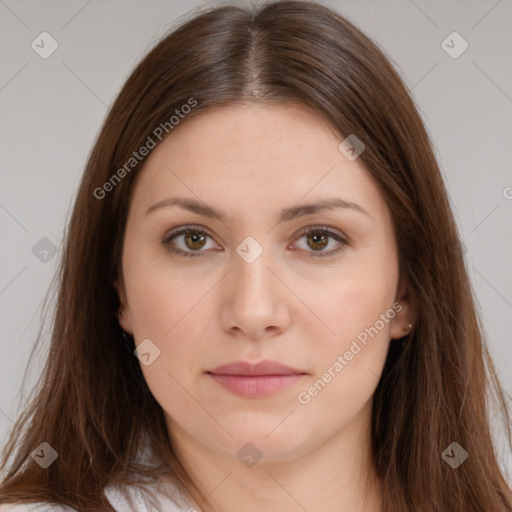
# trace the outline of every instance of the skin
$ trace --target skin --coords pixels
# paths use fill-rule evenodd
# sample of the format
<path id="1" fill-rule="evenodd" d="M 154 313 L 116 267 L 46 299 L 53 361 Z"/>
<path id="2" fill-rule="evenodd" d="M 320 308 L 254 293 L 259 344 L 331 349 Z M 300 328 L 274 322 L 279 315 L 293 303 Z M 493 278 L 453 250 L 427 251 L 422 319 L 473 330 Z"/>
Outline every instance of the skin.
<path id="1" fill-rule="evenodd" d="M 164 411 L 170 436 L 181 461 L 218 511 L 352 511 L 381 511 L 379 484 L 368 461 L 372 398 L 382 372 L 390 340 L 406 335 L 414 318 L 406 281 L 400 281 L 396 242 L 390 214 L 379 188 L 359 158 L 350 162 L 338 148 L 342 138 L 302 106 L 269 107 L 240 105 L 206 111 L 181 123 L 151 153 L 137 180 L 127 221 L 122 260 L 123 279 L 115 284 L 124 312 L 119 322 L 125 331 L 133 335 L 137 345 L 148 337 L 161 353 L 149 366 L 140 364 L 149 388 Z M 291 387 L 262 398 L 243 398 L 225 389 L 204 372 L 235 359 L 256 362 L 266 359 L 278 361 L 308 373 Z M 402 309 L 305 405 L 296 398 L 322 376 L 365 328 L 372 325 L 398 301 Z M 359 204 L 368 214 L 346 208 L 326 210 L 277 224 L 278 213 L 283 209 L 330 197 L 337 197 Z M 151 205 L 175 196 L 197 199 L 225 212 L 229 219 L 224 223 L 175 206 L 159 208 L 146 215 Z M 171 229 L 188 224 L 210 231 L 202 243 L 180 234 L 167 244 L 202 255 L 187 258 L 170 252 L 162 242 Z M 337 253 L 341 243 L 329 235 L 320 243 L 301 233 L 305 227 L 323 225 L 349 242 Z M 235 250 L 250 235 L 264 250 L 251 264 L 244 260 Z M 263 456 L 252 468 L 242 464 L 236 453 L 250 441 Z"/>

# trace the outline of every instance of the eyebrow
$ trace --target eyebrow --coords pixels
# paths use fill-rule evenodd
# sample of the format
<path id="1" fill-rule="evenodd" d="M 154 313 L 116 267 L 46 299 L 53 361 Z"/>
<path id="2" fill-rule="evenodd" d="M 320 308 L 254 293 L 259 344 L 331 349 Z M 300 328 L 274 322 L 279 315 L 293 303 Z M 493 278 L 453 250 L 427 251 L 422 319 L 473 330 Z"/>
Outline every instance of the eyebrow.
<path id="1" fill-rule="evenodd" d="M 327 210 L 339 208 L 349 209 L 363 214 L 371 218 L 370 214 L 361 206 L 356 203 L 338 198 L 328 198 L 312 203 L 283 209 L 279 215 L 277 222 L 284 222 L 293 220 L 303 216 L 312 214 Z M 161 201 L 153 205 L 147 210 L 145 215 L 164 207 L 177 206 L 202 216 L 218 220 L 223 223 L 227 223 L 231 220 L 227 214 L 209 205 L 191 198 L 172 197 Z"/>

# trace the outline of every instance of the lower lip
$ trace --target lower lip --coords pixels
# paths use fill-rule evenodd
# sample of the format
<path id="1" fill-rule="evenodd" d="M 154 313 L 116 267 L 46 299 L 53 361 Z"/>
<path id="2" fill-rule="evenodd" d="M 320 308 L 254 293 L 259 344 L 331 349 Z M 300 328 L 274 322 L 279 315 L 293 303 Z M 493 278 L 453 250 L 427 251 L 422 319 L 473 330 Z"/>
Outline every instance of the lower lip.
<path id="1" fill-rule="evenodd" d="M 299 381 L 305 374 L 275 375 L 253 376 L 230 375 L 214 374 L 208 374 L 217 382 L 230 391 L 241 396 L 253 398 L 266 396 L 289 387 Z"/>

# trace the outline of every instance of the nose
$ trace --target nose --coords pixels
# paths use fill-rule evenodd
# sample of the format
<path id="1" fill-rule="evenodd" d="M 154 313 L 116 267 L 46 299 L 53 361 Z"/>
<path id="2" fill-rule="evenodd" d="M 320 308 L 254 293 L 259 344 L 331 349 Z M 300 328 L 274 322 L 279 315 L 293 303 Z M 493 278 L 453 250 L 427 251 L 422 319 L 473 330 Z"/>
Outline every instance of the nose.
<path id="1" fill-rule="evenodd" d="M 291 293 L 278 276 L 280 272 L 272 262 L 268 251 L 264 251 L 255 261 L 249 263 L 237 255 L 234 256 L 234 267 L 227 277 L 223 291 L 220 317 L 223 328 L 235 336 L 255 341 L 276 336 L 285 331 L 290 323 L 290 317 L 289 302 Z"/>

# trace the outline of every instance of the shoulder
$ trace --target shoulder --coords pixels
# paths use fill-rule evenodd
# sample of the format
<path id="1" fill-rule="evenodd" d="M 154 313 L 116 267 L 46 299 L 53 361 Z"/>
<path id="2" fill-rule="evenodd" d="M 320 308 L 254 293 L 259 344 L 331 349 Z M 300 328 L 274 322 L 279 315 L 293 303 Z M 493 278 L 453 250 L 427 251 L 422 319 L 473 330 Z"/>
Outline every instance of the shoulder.
<path id="1" fill-rule="evenodd" d="M 114 509 L 119 512 L 154 512 L 163 510 L 167 512 L 187 512 L 194 509 L 192 502 L 186 499 L 183 494 L 179 492 L 176 486 L 167 480 L 161 480 L 154 482 L 146 482 L 135 485 L 109 485 L 104 490 L 104 494 Z M 0 505 L 0 512 L 78 512 L 72 507 L 61 505 L 54 505 L 42 502 L 40 503 L 29 503 L 7 504 Z"/>
<path id="2" fill-rule="evenodd" d="M 40 502 L 42 503 L 29 503 L 7 504 L 0 504 L 0 512 L 78 512 L 74 509 L 66 506 L 59 506 Z"/>
<path id="3" fill-rule="evenodd" d="M 110 486 L 105 488 L 104 493 L 111 504 L 116 511 L 125 512 L 151 512 L 155 511 L 176 512 L 187 512 L 191 510 L 196 510 L 192 506 L 192 502 L 185 497 L 179 491 L 175 485 L 164 479 L 154 482 L 147 482 L 136 485 Z"/>

